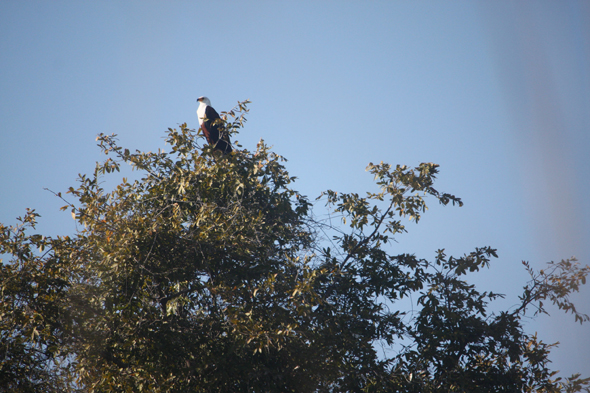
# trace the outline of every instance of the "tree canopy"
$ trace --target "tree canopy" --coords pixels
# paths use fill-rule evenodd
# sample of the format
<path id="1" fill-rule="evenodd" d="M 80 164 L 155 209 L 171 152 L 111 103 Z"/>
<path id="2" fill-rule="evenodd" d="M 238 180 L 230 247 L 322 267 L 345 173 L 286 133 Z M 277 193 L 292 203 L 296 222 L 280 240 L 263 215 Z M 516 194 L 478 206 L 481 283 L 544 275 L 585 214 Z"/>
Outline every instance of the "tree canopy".
<path id="1" fill-rule="evenodd" d="M 226 156 L 201 143 L 203 138 L 184 124 L 166 133 L 171 152 L 132 152 L 120 146 L 115 135 L 99 135 L 98 146 L 109 157 L 64 194 L 57 193 L 78 224 L 77 233 L 49 238 L 34 232 L 38 214 L 29 209 L 15 226 L 0 226 L 0 253 L 8 257 L 0 267 L 1 302 L 0 309 L 0 391 L 169 392 L 562 392 L 588 391 L 590 379 L 575 375 L 562 381 L 549 366 L 550 346 L 523 328 L 523 318 L 545 312 L 545 302 L 553 303 L 582 323 L 590 318 L 578 312 L 568 296 L 584 284 L 590 268 L 568 258 L 537 272 L 524 262 L 532 278 L 525 284 L 517 306 L 505 311 L 492 311 L 492 302 L 503 294 L 479 291 L 465 276 L 488 268 L 497 251 L 487 245 L 458 257 L 446 255 L 445 250 L 433 250 L 432 261 L 409 254 L 393 254 L 389 243 L 406 230 L 408 217 L 418 223 L 430 202 L 462 206 L 460 198 L 433 188 L 439 165 L 425 162 L 414 168 L 383 163 L 368 165 L 378 188 L 364 196 L 327 190 L 314 202 L 297 192 L 282 158 L 261 141 L 253 152 L 239 146 Z M 234 136 L 245 123 L 246 103 L 222 115 L 220 126 Z M 103 188 L 105 179 L 114 177 L 122 164 L 130 164 L 139 174 L 137 181 L 123 181 L 109 191 Z M 313 210 L 326 209 L 340 224 L 318 219 Z M 409 296 L 415 300 L 413 310 L 403 309 Z"/>

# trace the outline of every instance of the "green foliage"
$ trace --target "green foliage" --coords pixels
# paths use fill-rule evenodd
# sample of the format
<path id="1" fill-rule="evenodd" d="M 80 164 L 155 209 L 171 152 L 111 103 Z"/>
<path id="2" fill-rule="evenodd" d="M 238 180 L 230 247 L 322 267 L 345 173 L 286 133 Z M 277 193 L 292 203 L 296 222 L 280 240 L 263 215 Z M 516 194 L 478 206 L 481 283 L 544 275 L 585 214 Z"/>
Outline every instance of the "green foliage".
<path id="1" fill-rule="evenodd" d="M 29 209 L 25 216 L 19 219 L 20 224 L 10 228 L 0 224 L 0 254 L 8 254 L 14 256 L 9 264 L 0 264 L 0 291 L 2 298 L 0 305 L 0 391 L 21 392 L 52 391 L 63 391 L 73 382 L 66 350 L 61 346 L 65 339 L 64 334 L 68 329 L 69 319 L 63 302 L 69 286 L 69 276 L 60 258 L 62 247 L 68 242 L 68 238 L 48 239 L 38 234 L 27 235 L 26 230 L 35 228 L 37 213 Z"/>
<path id="2" fill-rule="evenodd" d="M 12 256 L 1 268 L 1 348 L 0 389 L 12 391 L 163 392 L 520 392 L 586 391 L 590 381 L 575 375 L 563 382 L 548 367 L 550 346 L 523 331 L 522 320 L 528 310 L 546 314 L 543 302 L 550 301 L 583 323 L 589 317 L 578 312 L 568 298 L 585 280 L 589 270 L 568 259 L 537 273 L 526 264 L 531 276 L 517 308 L 498 313 L 489 312 L 490 302 L 504 295 L 479 291 L 466 281 L 466 275 L 488 267 L 497 250 L 485 246 L 458 258 L 438 250 L 432 262 L 409 254 L 392 255 L 389 246 L 396 236 L 407 231 L 404 222 L 408 219 L 418 222 L 427 209 L 426 199 L 462 206 L 460 198 L 433 189 L 439 166 L 426 162 L 414 168 L 381 164 L 367 166 L 380 190 L 363 196 L 326 191 L 320 198 L 344 223 L 335 227 L 314 218 L 311 202 L 291 187 L 294 180 L 285 169 L 284 161 L 261 141 L 254 152 L 238 148 L 228 156 L 199 145 L 200 137 L 184 124 L 167 132 L 171 152 L 132 152 L 118 145 L 116 136 L 99 135 L 98 144 L 108 158 L 97 165 L 92 176 L 80 175 L 78 187 L 67 191 L 76 201 L 65 205 L 80 226 L 75 236 L 51 238 L 26 234 L 35 228 L 36 213 L 29 211 L 17 227 L 1 226 L 0 253 Z M 101 187 L 106 178 L 119 171 L 121 163 L 131 164 L 140 174 L 138 181 L 123 181 L 109 192 Z M 242 102 L 235 110 L 221 115 L 228 134 L 234 134 L 243 126 L 246 107 Z M 410 297 L 417 299 L 414 314 L 401 308 L 399 300 Z"/>

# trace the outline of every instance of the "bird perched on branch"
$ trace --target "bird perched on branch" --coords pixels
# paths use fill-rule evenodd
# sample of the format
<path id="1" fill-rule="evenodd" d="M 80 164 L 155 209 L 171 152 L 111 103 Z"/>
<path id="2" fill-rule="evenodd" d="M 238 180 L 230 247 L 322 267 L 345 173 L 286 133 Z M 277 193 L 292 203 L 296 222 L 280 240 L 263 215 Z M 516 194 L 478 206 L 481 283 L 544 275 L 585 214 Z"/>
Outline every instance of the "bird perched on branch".
<path id="1" fill-rule="evenodd" d="M 197 100 L 199 106 L 197 112 L 200 127 L 206 137 L 208 144 L 221 151 L 226 154 L 232 151 L 229 137 L 216 121 L 221 117 L 211 105 L 210 100 L 206 97 L 201 96 Z"/>

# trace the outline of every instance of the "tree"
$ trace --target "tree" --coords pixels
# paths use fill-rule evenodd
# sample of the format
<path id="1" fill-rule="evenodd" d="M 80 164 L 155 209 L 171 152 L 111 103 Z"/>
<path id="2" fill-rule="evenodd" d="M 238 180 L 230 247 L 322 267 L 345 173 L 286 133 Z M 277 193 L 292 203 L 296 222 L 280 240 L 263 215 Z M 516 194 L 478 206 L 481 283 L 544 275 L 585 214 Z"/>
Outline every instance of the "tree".
<path id="1" fill-rule="evenodd" d="M 479 291 L 465 280 L 465 275 L 487 267 L 497 251 L 487 246 L 455 259 L 438 250 L 432 262 L 409 254 L 392 255 L 388 247 L 396 235 L 406 231 L 401 219 L 410 217 L 417 223 L 426 209 L 426 199 L 461 206 L 461 199 L 433 188 L 439 166 L 426 162 L 414 168 L 384 164 L 368 165 L 381 191 L 364 196 L 327 191 L 319 198 L 344 224 L 335 227 L 314 217 L 312 202 L 292 188 L 293 180 L 284 167 L 284 160 L 260 141 L 255 152 L 239 148 L 225 156 L 207 146 L 200 147 L 201 138 L 185 125 L 167 131 L 171 152 L 132 152 L 119 146 L 115 135 L 99 135 L 99 147 L 110 157 L 97 165 L 92 176 L 81 175 L 78 187 L 67 190 L 76 202 L 58 192 L 80 227 L 75 235 L 50 238 L 33 233 L 37 213 L 29 210 L 17 227 L 0 226 L 0 252 L 11 257 L 1 268 L 2 303 L 0 307 L 2 337 L 0 383 L 9 391 L 170 392 L 383 392 L 550 392 L 587 390 L 590 380 L 576 375 L 562 382 L 548 366 L 550 346 L 524 331 L 521 318 L 529 314 L 547 313 L 542 302 L 549 300 L 584 323 L 589 317 L 577 311 L 567 296 L 584 283 L 590 267 L 581 267 L 573 260 L 563 260 L 538 273 L 526 265 L 531 275 L 517 308 L 498 313 L 489 312 L 491 301 L 504 295 Z M 135 182 L 125 179 L 111 191 L 102 189 L 103 179 L 119 171 L 121 163 L 129 163 L 142 174 Z M 240 103 L 236 109 L 223 114 L 219 124 L 232 136 L 243 126 L 247 103 Z M 412 295 L 417 301 L 415 314 L 399 309 L 399 300 Z M 396 350 L 379 353 L 381 345 Z"/>

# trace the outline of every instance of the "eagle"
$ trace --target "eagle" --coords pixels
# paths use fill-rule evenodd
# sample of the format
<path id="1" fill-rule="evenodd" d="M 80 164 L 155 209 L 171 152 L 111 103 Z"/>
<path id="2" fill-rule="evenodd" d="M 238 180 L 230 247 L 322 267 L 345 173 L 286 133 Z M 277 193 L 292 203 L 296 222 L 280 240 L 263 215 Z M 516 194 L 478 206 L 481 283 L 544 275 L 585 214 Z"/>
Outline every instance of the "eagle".
<path id="1" fill-rule="evenodd" d="M 207 140 L 208 144 L 219 150 L 225 154 L 230 153 L 232 150 L 229 137 L 222 128 L 220 136 L 219 122 L 216 122 L 220 117 L 216 110 L 211 105 L 210 100 L 206 97 L 202 96 L 197 99 L 199 106 L 197 110 L 198 119 L 200 127 Z"/>

